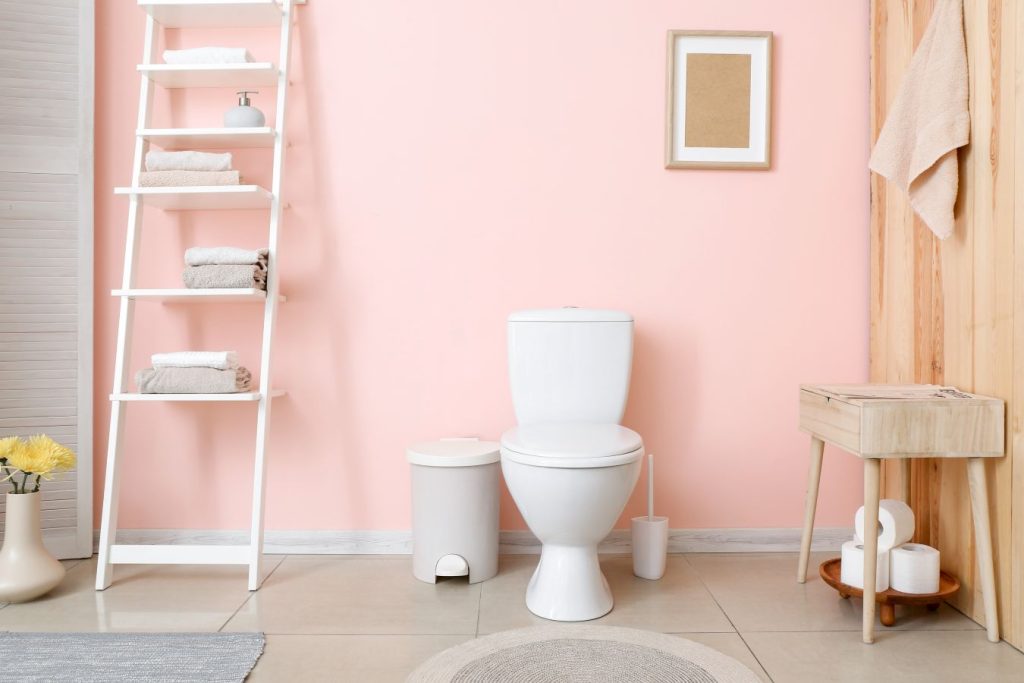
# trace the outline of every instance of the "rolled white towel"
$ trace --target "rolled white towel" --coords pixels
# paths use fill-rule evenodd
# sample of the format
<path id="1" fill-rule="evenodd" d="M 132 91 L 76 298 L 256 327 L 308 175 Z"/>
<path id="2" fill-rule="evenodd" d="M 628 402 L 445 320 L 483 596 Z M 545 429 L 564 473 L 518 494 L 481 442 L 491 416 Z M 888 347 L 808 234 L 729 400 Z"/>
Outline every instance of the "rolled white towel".
<path id="1" fill-rule="evenodd" d="M 208 171 L 212 172 L 232 170 L 232 156 L 231 152 L 223 153 L 211 153 L 192 151 L 150 151 L 146 153 L 145 163 L 147 171 Z"/>
<path id="2" fill-rule="evenodd" d="M 252 57 L 246 48 L 212 47 L 203 47 L 179 50 L 164 50 L 163 55 L 165 64 L 228 64 L 252 62 Z"/>
<path id="3" fill-rule="evenodd" d="M 234 369 L 239 367 L 237 355 L 235 351 L 185 351 L 181 352 L 159 353 L 151 355 L 151 362 L 154 368 L 188 367 L 204 367 L 218 369 Z"/>
<path id="4" fill-rule="evenodd" d="M 254 265 L 261 262 L 266 262 L 268 255 L 268 249 L 247 250 L 235 247 L 220 246 L 222 247 L 191 247 L 185 253 L 185 263 L 189 266 L 216 265 Z"/>

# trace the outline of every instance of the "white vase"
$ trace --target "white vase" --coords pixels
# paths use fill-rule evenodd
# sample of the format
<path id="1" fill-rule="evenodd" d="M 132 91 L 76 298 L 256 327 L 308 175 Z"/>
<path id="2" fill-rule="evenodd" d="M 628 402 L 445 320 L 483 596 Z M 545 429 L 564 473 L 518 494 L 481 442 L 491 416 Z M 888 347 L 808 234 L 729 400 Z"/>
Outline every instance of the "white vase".
<path id="1" fill-rule="evenodd" d="M 52 556 L 43 544 L 40 523 L 40 492 L 23 494 L 6 494 L 6 513 L 3 546 L 0 552 L 0 602 L 22 602 L 34 599 L 48 592 L 61 582 L 66 572 L 62 564 Z"/>

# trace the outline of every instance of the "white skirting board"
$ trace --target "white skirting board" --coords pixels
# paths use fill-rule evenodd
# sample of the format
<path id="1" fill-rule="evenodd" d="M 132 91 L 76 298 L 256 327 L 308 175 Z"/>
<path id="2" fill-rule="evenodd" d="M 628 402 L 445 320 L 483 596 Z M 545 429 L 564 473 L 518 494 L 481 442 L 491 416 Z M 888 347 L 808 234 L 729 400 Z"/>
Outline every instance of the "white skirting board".
<path id="1" fill-rule="evenodd" d="M 265 537 L 264 551 L 269 554 L 409 554 L 412 550 L 411 531 L 268 531 Z M 675 529 L 669 531 L 669 553 L 799 552 L 801 529 L 792 528 L 764 528 L 760 529 Z M 203 544 L 220 545 L 249 543 L 248 531 L 239 530 L 198 531 L 194 530 L 134 530 L 122 529 L 117 532 L 118 544 Z M 529 531 L 502 531 L 500 552 L 504 554 L 537 554 L 541 545 Z M 817 528 L 814 534 L 813 551 L 838 551 L 843 542 L 853 538 L 853 528 Z M 603 553 L 629 553 L 631 549 L 629 529 L 615 529 L 602 543 L 599 550 Z"/>

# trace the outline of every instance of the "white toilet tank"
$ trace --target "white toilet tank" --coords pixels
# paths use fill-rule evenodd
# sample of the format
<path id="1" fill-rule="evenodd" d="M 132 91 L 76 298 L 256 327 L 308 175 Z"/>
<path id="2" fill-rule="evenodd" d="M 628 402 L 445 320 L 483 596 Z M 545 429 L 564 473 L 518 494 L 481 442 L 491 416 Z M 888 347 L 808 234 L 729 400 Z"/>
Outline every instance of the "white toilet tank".
<path id="1" fill-rule="evenodd" d="M 508 350 L 511 390 L 517 420 L 520 425 L 542 422 L 587 422 L 620 423 L 627 403 L 632 361 L 633 317 L 626 312 L 567 307 L 559 309 L 542 309 L 515 312 L 508 317 Z"/>

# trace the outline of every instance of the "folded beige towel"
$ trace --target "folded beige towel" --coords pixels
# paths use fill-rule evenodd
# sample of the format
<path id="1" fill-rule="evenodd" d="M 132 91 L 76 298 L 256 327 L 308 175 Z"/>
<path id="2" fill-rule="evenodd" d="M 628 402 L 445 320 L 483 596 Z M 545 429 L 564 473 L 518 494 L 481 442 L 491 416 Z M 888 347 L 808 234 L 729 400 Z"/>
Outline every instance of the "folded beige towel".
<path id="1" fill-rule="evenodd" d="M 212 153 L 193 151 L 158 151 L 154 150 L 147 152 L 145 159 L 145 171 L 172 171 L 176 170 L 195 171 L 227 171 L 232 170 L 232 153 Z"/>
<path id="2" fill-rule="evenodd" d="M 963 0 L 938 0 L 932 17 L 900 87 L 871 156 L 869 168 L 892 181 L 909 194 L 913 209 L 939 238 L 944 239 L 952 234 L 954 227 L 954 206 L 958 190 L 958 172 L 957 149 L 969 142 L 970 120 L 968 105 L 968 74 L 963 22 Z"/>
<path id="3" fill-rule="evenodd" d="M 186 288 L 199 289 L 234 288 L 249 288 L 266 289 L 267 268 L 265 264 L 255 264 L 253 265 L 214 265 L 192 266 L 186 267 L 183 272 L 183 281 Z"/>
<path id="4" fill-rule="evenodd" d="M 251 382 L 251 372 L 243 367 L 222 370 L 204 367 L 168 367 L 164 368 L 146 368 L 139 371 L 135 377 L 139 392 L 146 394 L 216 394 L 246 392 L 250 390 Z"/>
<path id="5" fill-rule="evenodd" d="M 240 175 L 237 170 L 227 171 L 196 171 L 172 170 L 170 171 L 144 171 L 140 173 L 139 186 L 144 187 L 173 187 L 196 186 L 217 186 L 240 185 Z"/>

